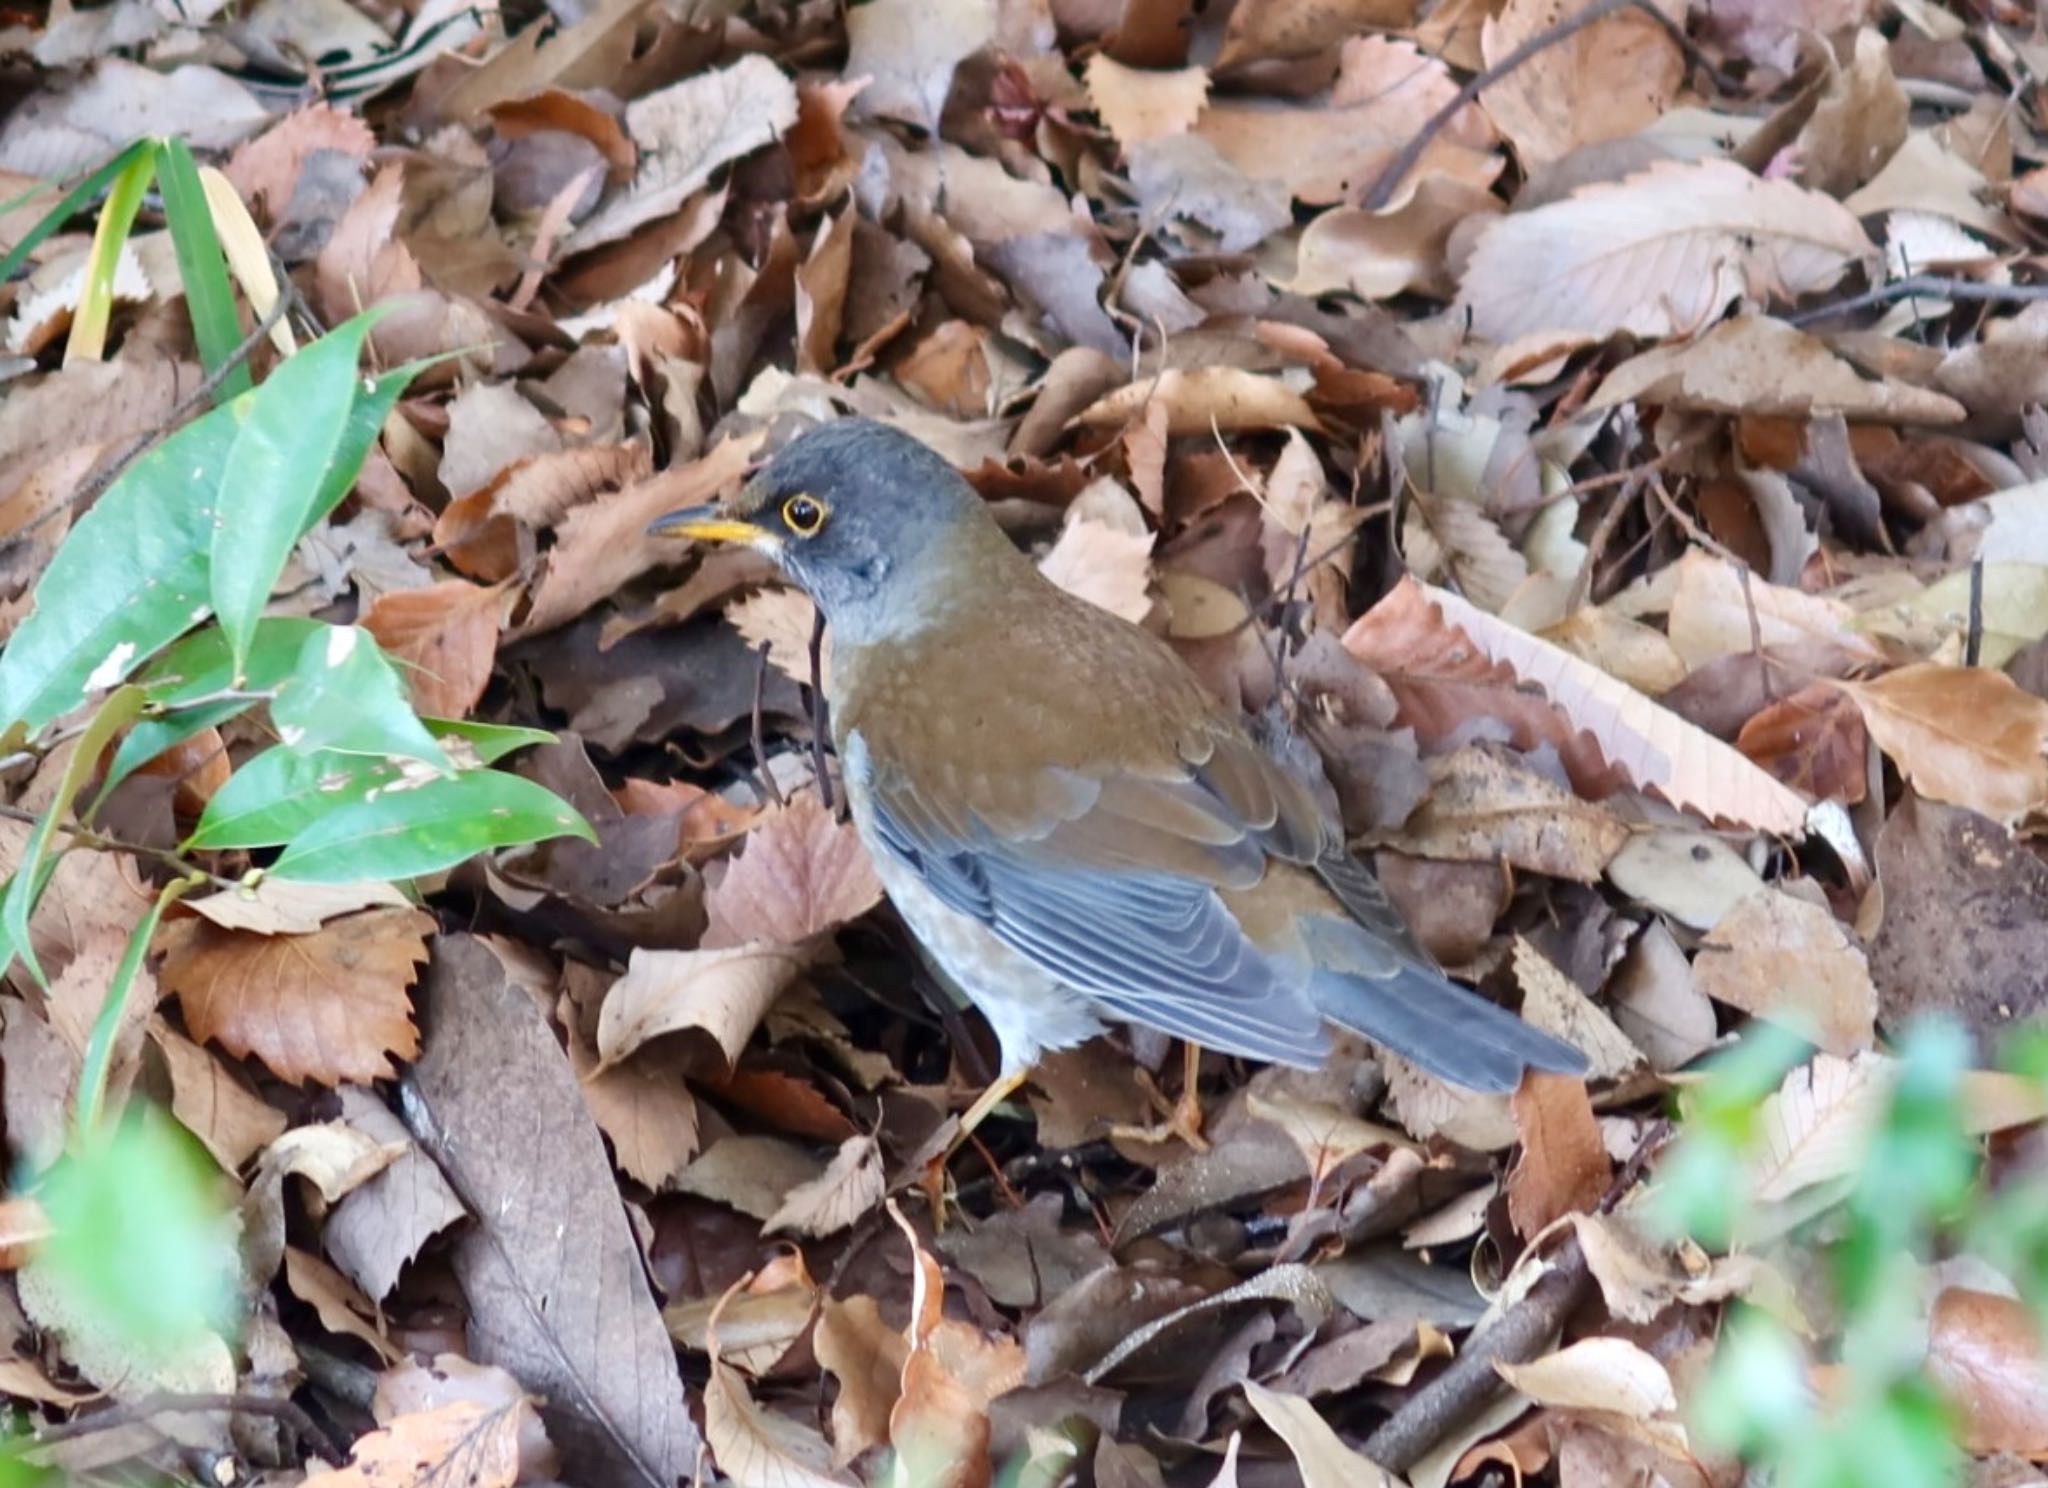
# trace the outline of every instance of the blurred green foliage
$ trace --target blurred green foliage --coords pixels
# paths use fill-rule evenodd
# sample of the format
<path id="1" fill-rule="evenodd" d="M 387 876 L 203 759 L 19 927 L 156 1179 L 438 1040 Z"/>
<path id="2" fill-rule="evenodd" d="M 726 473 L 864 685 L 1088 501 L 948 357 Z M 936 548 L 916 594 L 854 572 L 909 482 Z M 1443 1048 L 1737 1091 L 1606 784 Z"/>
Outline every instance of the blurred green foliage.
<path id="1" fill-rule="evenodd" d="M 2048 1319 L 2048 1195 L 2032 1184 L 1994 1193 L 1986 1180 L 1980 1144 L 1966 1132 L 1960 1087 L 1972 1053 L 1967 1035 L 1951 1024 L 1931 1021 L 1909 1030 L 1890 1069 L 1881 1115 L 1837 1202 L 1795 1229 L 1792 1239 L 1811 1256 L 1831 1295 L 1813 1300 L 1840 1320 L 1832 1349 L 1816 1361 L 1788 1321 L 1752 1304 L 1730 1309 L 1709 1378 L 1694 1403 L 1691 1421 L 1704 1446 L 1737 1455 L 1767 1473 L 1775 1488 L 1946 1488 L 1963 1480 L 1966 1458 L 1956 1443 L 1956 1415 L 1924 1371 L 1926 1289 L 1921 1268 L 1941 1256 L 1966 1249 L 1998 1266 Z M 1681 1137 L 1660 1170 L 1651 1198 L 1652 1223 L 1669 1236 L 1686 1235 L 1719 1252 L 1738 1242 L 1755 1214 L 1748 1178 L 1762 1139 L 1760 1107 L 1810 1050 L 1795 1034 L 1760 1024 L 1683 1098 Z M 2008 1050 L 2008 1066 L 2035 1079 L 2048 1080 L 2048 1038 L 2035 1034 Z M 1832 1365 L 1825 1401 L 1815 1390 L 1810 1370 L 1816 1362 Z"/>

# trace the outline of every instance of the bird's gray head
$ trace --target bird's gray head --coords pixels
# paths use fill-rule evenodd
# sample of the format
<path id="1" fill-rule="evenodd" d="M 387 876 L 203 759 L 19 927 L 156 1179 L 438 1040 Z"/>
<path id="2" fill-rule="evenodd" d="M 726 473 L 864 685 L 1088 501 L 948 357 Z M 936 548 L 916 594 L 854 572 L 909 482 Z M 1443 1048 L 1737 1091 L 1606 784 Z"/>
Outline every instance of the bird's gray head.
<path id="1" fill-rule="evenodd" d="M 787 444 L 734 495 L 719 503 L 671 513 L 651 525 L 650 532 L 753 547 L 768 554 L 789 577 L 812 596 L 838 634 L 852 641 L 930 623 L 934 601 L 934 557 L 963 541 L 975 543 L 997 534 L 976 493 L 942 456 L 900 430 L 872 420 L 849 418 L 816 427 Z"/>

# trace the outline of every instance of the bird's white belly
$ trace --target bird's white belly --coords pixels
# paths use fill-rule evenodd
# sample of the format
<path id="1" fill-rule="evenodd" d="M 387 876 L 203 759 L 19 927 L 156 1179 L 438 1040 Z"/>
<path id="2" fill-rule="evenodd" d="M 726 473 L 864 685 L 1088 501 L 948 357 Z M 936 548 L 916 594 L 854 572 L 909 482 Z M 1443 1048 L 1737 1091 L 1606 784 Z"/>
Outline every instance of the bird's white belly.
<path id="1" fill-rule="evenodd" d="M 946 906 L 926 887 L 920 876 L 869 835 L 856 793 L 854 819 L 888 896 L 914 935 L 945 974 L 986 1015 L 1000 1042 L 1003 1074 L 1022 1073 L 1033 1067 L 1042 1052 L 1070 1047 L 1097 1035 L 1105 1025 L 1084 995 L 1066 987 L 1023 954 L 1005 944 L 983 924 Z"/>

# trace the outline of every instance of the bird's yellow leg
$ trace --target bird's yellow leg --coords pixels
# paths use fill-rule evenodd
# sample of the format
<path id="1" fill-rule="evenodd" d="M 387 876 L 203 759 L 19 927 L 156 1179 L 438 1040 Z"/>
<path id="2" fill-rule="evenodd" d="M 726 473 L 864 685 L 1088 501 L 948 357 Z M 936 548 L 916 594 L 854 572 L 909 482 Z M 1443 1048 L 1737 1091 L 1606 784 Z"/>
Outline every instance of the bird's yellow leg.
<path id="1" fill-rule="evenodd" d="M 1135 1072 L 1138 1081 L 1165 1120 L 1146 1126 L 1119 1125 L 1110 1129 L 1108 1136 L 1139 1142 L 1154 1143 L 1178 1139 L 1195 1152 L 1206 1152 L 1210 1146 L 1203 1134 L 1203 1116 L 1199 1098 L 1198 1073 L 1201 1047 L 1193 1042 L 1183 1042 L 1183 1080 L 1179 1097 L 1170 1104 L 1147 1072 L 1141 1068 Z"/>
<path id="2" fill-rule="evenodd" d="M 943 1223 L 945 1182 L 950 1162 L 979 1126 L 995 1109 L 1024 1084 L 1028 1076 L 1026 1072 L 1005 1073 L 985 1088 L 960 1119 L 959 1127 L 943 1150 L 926 1169 L 922 1184 L 936 1221 Z"/>

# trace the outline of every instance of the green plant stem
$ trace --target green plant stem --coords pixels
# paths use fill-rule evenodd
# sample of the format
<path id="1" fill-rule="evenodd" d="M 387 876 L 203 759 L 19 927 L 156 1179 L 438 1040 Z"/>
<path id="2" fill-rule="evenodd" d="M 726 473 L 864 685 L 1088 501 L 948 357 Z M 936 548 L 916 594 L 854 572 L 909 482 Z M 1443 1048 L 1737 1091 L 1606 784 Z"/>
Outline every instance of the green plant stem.
<path id="1" fill-rule="evenodd" d="M 186 893 L 206 882 L 208 876 L 195 872 L 166 885 L 131 936 L 92 1029 L 81 1068 L 75 1112 L 75 1130 L 82 1139 L 88 1139 L 97 1131 L 115 1042 L 131 992 L 156 929 L 166 909 Z"/>

